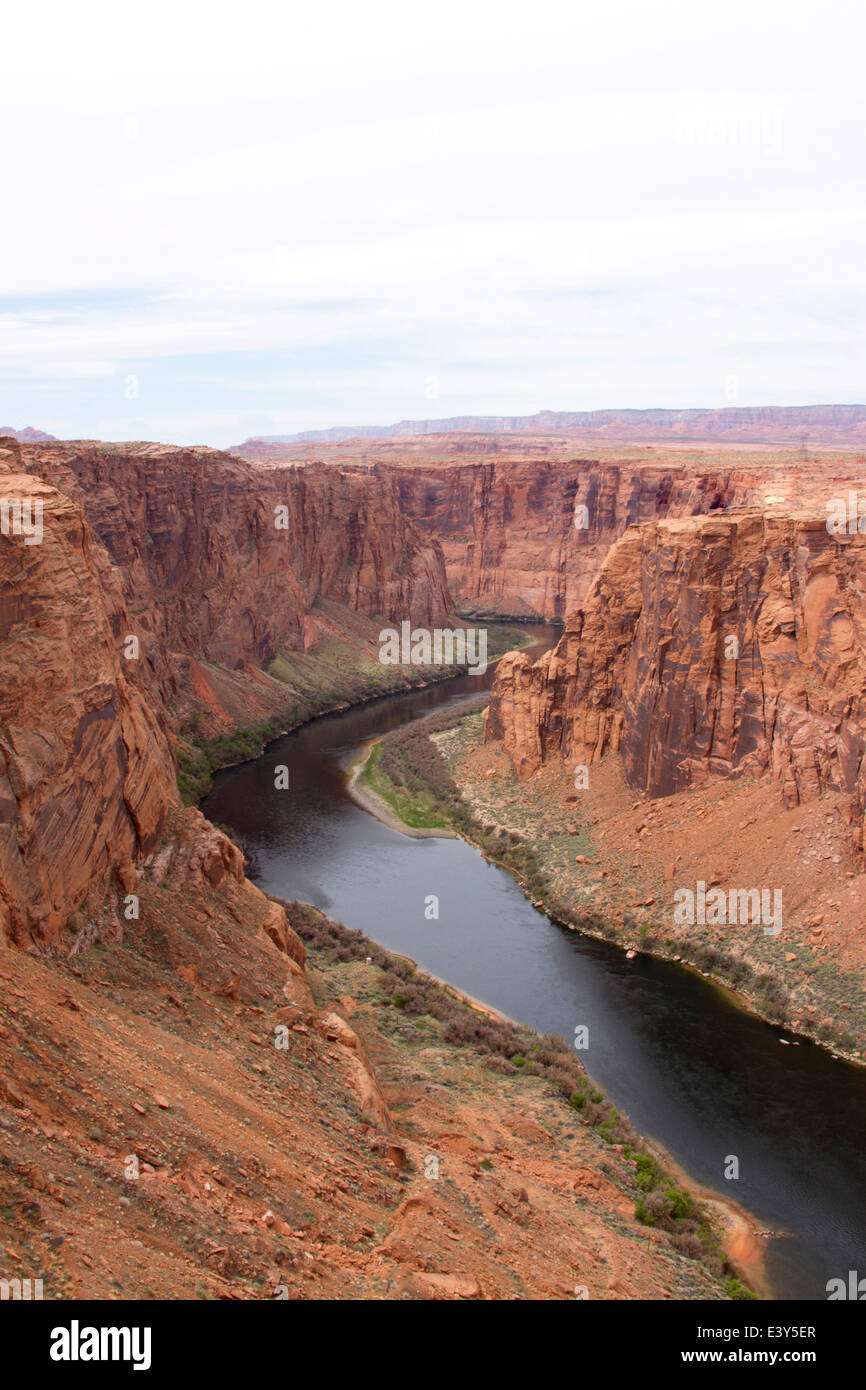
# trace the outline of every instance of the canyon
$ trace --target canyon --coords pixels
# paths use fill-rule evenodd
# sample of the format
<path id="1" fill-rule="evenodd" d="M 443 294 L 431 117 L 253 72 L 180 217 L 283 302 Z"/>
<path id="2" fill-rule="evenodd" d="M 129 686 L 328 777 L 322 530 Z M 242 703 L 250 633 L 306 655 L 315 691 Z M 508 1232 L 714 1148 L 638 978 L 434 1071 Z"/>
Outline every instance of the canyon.
<path id="1" fill-rule="evenodd" d="M 567 431 L 560 434 L 446 434 L 395 440 L 356 440 L 297 445 L 253 443 L 243 455 L 272 467 L 307 461 L 358 469 L 397 481 L 403 512 L 426 534 L 442 545 L 449 587 L 461 612 L 468 617 L 564 621 L 584 599 L 613 542 L 633 524 L 751 506 L 759 509 L 798 504 L 802 493 L 820 487 L 819 502 L 842 495 L 862 477 L 862 455 L 820 447 L 811 458 L 767 444 L 722 448 L 713 443 L 636 448 L 614 438 L 602 444 Z"/>
<path id="2" fill-rule="evenodd" d="M 255 712 L 292 713 L 284 682 L 268 671 L 314 653 L 339 630 L 344 645 L 367 653 L 368 625 L 404 617 L 430 627 L 455 620 L 441 550 L 403 515 L 396 481 L 324 468 L 263 470 L 208 450 L 17 442 L 0 441 L 0 498 L 29 500 L 42 518 L 38 545 L 10 533 L 0 539 L 0 1000 L 0 1101 L 3 1276 L 29 1269 L 51 1298 L 575 1297 L 667 1298 L 724 1296 L 724 1280 L 635 1221 L 632 1167 L 535 1078 L 503 1088 L 474 1046 L 433 1037 L 423 1057 L 405 1049 L 401 1016 L 382 1008 L 382 981 L 408 968 L 369 943 L 352 973 L 314 937 L 311 956 L 299 934 L 310 910 L 269 899 L 246 877 L 242 850 L 177 794 L 177 760 L 196 714 L 222 729 Z M 486 1015 L 443 992 L 442 1018 L 464 1015 L 467 1040 Z M 446 1184 L 428 1182 L 429 1150 L 445 1165 Z M 288 532 L 273 527 L 274 509 L 287 507 Z"/>
<path id="3" fill-rule="evenodd" d="M 535 663 L 517 652 L 498 666 L 486 724 L 455 771 L 463 794 L 494 823 L 524 837 L 548 863 L 557 889 L 546 900 L 559 919 L 609 931 L 630 949 L 654 940 L 656 950 L 706 964 L 760 1009 L 769 1005 L 742 984 L 746 973 L 777 980 L 772 1015 L 858 1056 L 866 1045 L 863 860 L 864 789 L 862 532 L 857 521 L 866 461 L 862 453 L 837 447 L 840 428 L 856 429 L 858 408 L 816 412 L 722 412 L 710 418 L 703 442 L 678 437 L 698 422 L 672 415 L 642 424 L 644 443 L 630 442 L 622 419 L 570 422 L 545 434 L 529 419 L 503 435 L 457 428 L 399 438 L 252 441 L 245 449 L 269 466 L 307 459 L 397 477 L 406 515 L 442 544 L 449 586 L 461 613 L 474 619 L 544 617 L 564 623 L 561 643 Z M 698 934 L 673 921 L 674 889 L 704 881 L 724 891 L 768 883 L 784 894 L 785 927 L 775 942 L 705 926 Z M 585 846 L 579 862 L 564 863 L 558 836 L 583 811 Z M 798 447 L 781 448 L 777 440 L 800 420 Z M 668 432 L 665 447 L 650 442 L 656 429 Z M 586 783 L 576 788 L 574 768 L 586 768 Z M 519 813 L 509 768 L 517 775 Z"/>
<path id="4" fill-rule="evenodd" d="M 15 939 L 52 939 L 86 895 L 99 890 L 152 848 L 177 797 L 172 757 L 181 730 L 196 712 L 210 717 L 214 727 L 232 727 L 252 712 L 259 718 L 286 715 L 287 687 L 264 669 L 280 654 L 306 650 L 329 619 L 315 601 L 333 601 L 331 611 L 443 626 L 454 616 L 438 545 L 419 536 L 401 514 L 394 484 L 318 469 L 263 472 L 214 451 L 18 443 L 8 438 L 0 446 L 0 488 L 5 498 L 31 498 L 42 506 L 44 540 L 35 546 L 5 535 L 0 546 L 0 719 L 2 723 L 0 926 Z"/>
<path id="5" fill-rule="evenodd" d="M 644 522 L 630 528 L 612 545 L 584 599 L 568 617 L 559 643 L 535 663 L 515 652 L 498 666 L 483 732 L 484 750 L 466 748 L 458 782 L 489 816 L 537 844 L 555 885 L 548 900 L 562 919 L 600 928 L 633 949 L 651 949 L 701 964 L 770 1016 L 859 1058 L 866 1047 L 864 817 L 864 538 L 854 517 L 844 529 L 827 525 L 833 488 L 817 470 L 789 501 Z M 700 883 L 728 897 L 748 887 L 771 887 L 785 906 L 774 932 L 720 918 L 686 922 L 676 913 L 677 891 L 693 892 Z M 553 856 L 550 841 L 577 820 L 584 826 L 583 854 Z M 515 799 L 509 766 L 522 789 Z"/>
<path id="6" fill-rule="evenodd" d="M 756 436 L 748 446 L 719 448 L 718 442 L 636 449 L 620 436 L 584 455 L 575 452 L 576 431 L 492 435 L 455 432 L 409 438 L 261 444 L 262 457 L 331 459 L 397 477 L 407 516 L 442 543 L 449 585 L 463 615 L 562 619 L 560 644 L 534 663 L 518 651 L 497 667 L 485 725 L 455 771 L 463 794 L 496 824 L 524 837 L 548 863 L 556 890 L 547 900 L 559 918 L 594 930 L 600 919 L 622 944 L 705 960 L 757 1008 L 768 1007 L 741 979 L 747 971 L 779 981 L 774 1015 L 857 1056 L 866 1046 L 864 918 L 864 652 L 863 533 L 857 521 L 866 461 L 861 453 L 828 447 L 780 450 L 771 442 L 774 426 L 741 415 L 732 421 Z M 674 889 L 703 881 L 725 890 L 769 883 L 783 894 L 786 920 L 777 940 L 706 926 L 698 933 L 674 921 Z M 558 835 L 582 816 L 586 841 L 578 862 L 562 863 Z M 835 430 L 843 421 L 829 409 L 822 426 Z"/>
<path id="7" fill-rule="evenodd" d="M 46 1269 L 57 1295 L 116 1297 L 118 1256 L 129 1270 L 124 1296 L 267 1296 L 286 1286 L 291 1297 L 567 1297 L 573 1279 L 600 1297 L 719 1297 L 719 1281 L 634 1220 L 634 1176 L 591 1129 L 552 1112 L 541 1082 L 505 1096 L 469 1049 L 436 1035 L 427 1055 L 403 1051 L 399 1022 L 382 1012 L 380 966 L 327 953 L 300 906 L 268 899 L 246 876 L 242 849 L 179 794 L 184 759 L 252 724 L 274 734 L 318 713 L 432 678 L 403 671 L 387 685 L 374 648 L 381 623 L 441 628 L 469 619 L 553 617 L 565 623 L 559 643 L 538 661 L 514 652 L 497 667 L 486 725 L 458 750 L 454 775 L 491 817 L 533 839 L 540 831 L 504 807 L 576 821 L 572 766 L 589 768 L 591 823 L 604 823 L 612 850 L 637 842 L 666 880 L 673 826 L 680 825 L 676 874 L 701 870 L 711 838 L 733 857 L 740 825 L 766 813 L 777 863 L 820 805 L 838 862 L 802 885 L 783 939 L 761 946 L 773 970 L 810 935 L 808 894 L 846 872 L 845 889 L 809 947 L 851 984 L 848 1022 L 858 1043 L 863 1022 L 860 904 L 864 819 L 862 536 L 829 533 L 824 502 L 858 485 L 862 460 L 835 450 L 807 462 L 776 451 L 646 450 L 619 443 L 593 456 L 559 435 L 466 435 L 376 443 L 261 446 L 244 457 L 204 448 L 0 438 L 0 498 L 40 504 L 42 543 L 0 536 L 0 1121 L 11 1157 L 0 1176 L 10 1226 L 0 1232 L 7 1261 Z M 508 1250 L 508 1279 L 486 1236 L 458 1260 L 450 1242 L 470 1240 L 464 1211 L 474 1192 Z M 611 878 L 596 895 L 631 946 L 635 927 L 629 888 Z M 452 1154 L 455 1188 L 434 1189 L 421 1176 L 428 1147 Z M 793 1023 L 829 1005 L 813 979 L 797 982 Z M 534 1259 L 554 1228 L 566 1235 L 553 1265 Z M 630 878 L 650 904 L 664 891 L 636 865 Z M 293 1066 L 273 1057 L 272 1032 L 286 1025 Z M 146 1180 L 125 1177 L 130 1153 Z"/>

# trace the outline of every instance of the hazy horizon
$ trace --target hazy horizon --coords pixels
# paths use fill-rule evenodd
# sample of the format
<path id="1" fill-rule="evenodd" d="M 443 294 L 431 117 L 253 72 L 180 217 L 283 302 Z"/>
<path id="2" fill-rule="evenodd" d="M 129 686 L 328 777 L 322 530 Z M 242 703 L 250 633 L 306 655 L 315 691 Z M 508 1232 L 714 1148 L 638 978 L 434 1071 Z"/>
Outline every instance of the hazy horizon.
<path id="1" fill-rule="evenodd" d="M 450 426 L 469 419 L 473 424 L 466 432 L 478 431 L 479 426 L 491 426 L 484 433 L 519 434 L 530 430 L 515 427 L 514 421 L 534 421 L 534 416 L 430 416 L 386 422 L 356 422 L 350 425 L 316 425 L 304 431 L 268 434 L 253 434 L 218 445 L 205 438 L 181 441 L 141 435 L 134 440 L 112 439 L 97 435 L 55 436 L 60 442 L 90 439 L 106 443 L 151 442 L 205 447 L 232 448 L 251 440 L 264 442 L 302 442 L 309 437 L 311 442 L 338 435 L 348 440 L 354 438 L 401 437 L 393 432 L 403 425 L 420 427 L 406 432 L 408 437 L 438 433 L 436 425 Z M 801 410 L 841 409 L 862 411 L 866 418 L 866 403 L 824 401 L 802 405 L 751 403 L 721 407 L 612 407 L 594 412 L 544 409 L 535 413 L 542 417 L 582 414 L 619 415 L 655 413 L 665 415 L 726 411 Z M 702 442 L 723 443 L 726 437 L 672 434 L 671 443 Z M 546 425 L 539 422 L 538 434 L 579 434 L 581 426 Z M 50 434 L 32 421 L 23 424 L 0 420 L 0 434 L 6 427 L 20 434 L 30 429 Z M 503 419 L 511 422 L 508 428 L 500 430 L 498 426 Z M 815 447 L 823 447 L 820 439 L 814 439 Z M 749 448 L 749 441 L 742 441 L 742 448 Z M 442 434 L 459 431 L 443 429 Z M 852 442 L 851 448 L 860 448 L 859 444 Z M 611 435 L 610 442 L 616 442 L 616 436 Z M 738 443 L 729 440 L 730 448 Z M 845 447 L 840 441 L 835 448 Z M 648 431 L 648 443 L 653 442 Z"/>

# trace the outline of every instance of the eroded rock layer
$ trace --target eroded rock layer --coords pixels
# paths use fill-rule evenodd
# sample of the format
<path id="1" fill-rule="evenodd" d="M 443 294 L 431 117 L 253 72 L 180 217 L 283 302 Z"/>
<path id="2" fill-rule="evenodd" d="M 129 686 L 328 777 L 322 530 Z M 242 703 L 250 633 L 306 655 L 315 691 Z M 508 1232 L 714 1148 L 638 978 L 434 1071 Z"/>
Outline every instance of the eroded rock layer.
<path id="1" fill-rule="evenodd" d="M 684 475 L 676 466 L 623 466 L 585 457 L 562 463 L 516 462 L 457 465 L 434 471 L 432 467 L 395 469 L 408 515 L 440 540 L 445 554 L 449 583 L 460 608 L 469 612 L 552 618 L 564 618 L 584 597 L 611 545 L 631 524 L 667 515 L 685 515 L 746 502 L 756 481 L 748 476 L 716 473 Z"/>
<path id="2" fill-rule="evenodd" d="M 422 531 L 442 543 L 450 590 L 467 616 L 563 619 L 584 599 L 610 547 L 631 525 L 659 519 L 685 517 L 747 506 L 766 508 L 797 504 L 804 491 L 818 504 L 861 484 L 863 467 L 854 454 L 826 452 L 809 458 L 807 449 L 740 448 L 706 443 L 692 449 L 672 441 L 664 447 L 599 447 L 598 440 L 563 433 L 499 435 L 456 433 L 399 439 L 251 445 L 247 457 L 284 467 L 291 462 L 327 462 L 333 467 L 362 469 L 397 482 L 403 511 Z"/>
<path id="3" fill-rule="evenodd" d="M 486 740 L 502 739 L 521 776 L 528 776 L 553 757 L 588 766 L 609 751 L 620 751 L 628 783 L 654 796 L 665 796 L 714 777 L 746 772 L 771 774 L 789 805 L 811 798 L 830 786 L 851 796 L 852 816 L 861 821 L 866 797 L 864 713 L 866 537 L 830 535 L 824 516 L 719 514 L 654 522 L 631 528 L 610 552 L 583 605 L 570 616 L 560 643 L 535 664 L 519 652 L 507 656 L 497 668 L 487 723 Z"/>
<path id="4" fill-rule="evenodd" d="M 388 466 L 396 473 L 408 515 L 440 540 L 445 556 L 449 584 L 459 606 L 466 612 L 566 618 L 584 599 L 611 546 L 631 525 L 670 518 L 685 518 L 754 505 L 769 506 L 797 502 L 803 482 L 791 466 L 733 463 L 722 467 L 702 460 L 688 465 L 672 455 L 656 463 L 586 458 L 552 462 L 536 460 L 403 467 Z M 829 461 L 818 470 L 818 486 L 829 498 L 847 487 L 851 474 L 846 464 Z"/>
<path id="5" fill-rule="evenodd" d="M 80 506 L 38 478 L 0 472 L 0 501 L 26 496 L 42 506 L 43 540 L 30 546 L 22 538 L 0 537 L 0 933 L 21 943 L 54 937 L 79 901 L 104 887 L 113 869 L 122 873 L 152 847 L 177 796 L 171 752 L 155 711 L 121 653 L 121 640 L 130 627 L 121 581 L 101 547 L 93 544 Z"/>
<path id="6" fill-rule="evenodd" d="M 302 647 L 304 620 L 317 597 L 330 598 L 366 614 L 434 626 L 447 623 L 452 606 L 437 542 L 421 536 L 402 513 L 399 494 L 392 479 L 346 470 L 322 467 L 263 469 L 210 449 L 89 444 L 22 447 L 20 465 L 81 502 L 92 530 L 124 577 L 128 601 L 154 636 L 173 650 L 183 650 L 230 667 L 249 661 L 264 666 L 281 646 Z"/>

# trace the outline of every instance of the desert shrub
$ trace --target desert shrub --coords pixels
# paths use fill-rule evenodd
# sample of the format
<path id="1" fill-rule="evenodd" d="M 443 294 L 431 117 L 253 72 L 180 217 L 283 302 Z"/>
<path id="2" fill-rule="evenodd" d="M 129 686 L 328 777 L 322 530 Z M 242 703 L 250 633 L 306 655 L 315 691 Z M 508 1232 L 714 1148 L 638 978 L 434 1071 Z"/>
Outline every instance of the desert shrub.
<path id="1" fill-rule="evenodd" d="M 258 756 L 266 744 L 280 732 L 280 722 L 272 719 L 249 728 L 245 727 L 207 739 L 195 733 L 186 746 L 178 751 L 176 779 L 184 804 L 196 804 L 212 788 L 212 775 L 215 770 Z"/>
<path id="2" fill-rule="evenodd" d="M 513 1075 L 513 1067 L 505 1058 L 493 1055 L 485 1057 L 484 1062 L 485 1067 L 494 1072 L 504 1075 Z"/>
<path id="3" fill-rule="evenodd" d="M 642 1224 L 653 1227 L 656 1223 L 656 1217 L 649 1209 L 647 1205 L 643 1200 L 639 1200 L 635 1206 L 635 1218 Z"/>
<path id="4" fill-rule="evenodd" d="M 695 1232 L 675 1232 L 671 1237 L 671 1243 L 679 1252 L 689 1258 L 696 1259 L 702 1258 L 705 1253 L 705 1244 Z"/>
<path id="5" fill-rule="evenodd" d="M 690 1194 L 684 1190 L 671 1187 L 666 1189 L 665 1196 L 669 1203 L 670 1214 L 674 1220 L 684 1220 L 694 1215 L 694 1202 Z"/>
<path id="6" fill-rule="evenodd" d="M 729 1298 L 736 1301 L 756 1300 L 759 1296 L 746 1286 L 737 1277 L 732 1277 L 727 1280 L 726 1289 Z"/>
<path id="7" fill-rule="evenodd" d="M 772 1018 L 783 1018 L 788 1002 L 788 991 L 782 982 L 771 974 L 764 972 L 757 975 L 754 980 L 753 988 L 765 1011 Z"/>
<path id="8" fill-rule="evenodd" d="M 641 1191 L 649 1193 L 657 1184 L 660 1177 L 660 1170 L 654 1160 L 647 1155 L 637 1155 L 636 1164 L 636 1182 Z"/>

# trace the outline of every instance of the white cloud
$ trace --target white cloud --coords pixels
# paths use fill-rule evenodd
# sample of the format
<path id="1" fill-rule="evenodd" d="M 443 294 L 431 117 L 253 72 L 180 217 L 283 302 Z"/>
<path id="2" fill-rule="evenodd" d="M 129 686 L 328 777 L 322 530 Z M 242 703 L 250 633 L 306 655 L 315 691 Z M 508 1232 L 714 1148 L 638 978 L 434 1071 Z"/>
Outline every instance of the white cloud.
<path id="1" fill-rule="evenodd" d="M 7 63 L 0 92 L 7 196 L 0 240 L 0 292 L 26 301 L 0 318 L 0 415 L 69 434 L 112 416 L 105 398 L 47 388 L 63 378 L 93 382 L 139 370 L 152 387 L 137 403 L 136 431 L 201 438 L 196 420 L 230 443 L 234 419 L 291 417 L 298 428 L 431 414 L 636 404 L 716 404 L 726 373 L 737 372 L 754 401 L 862 397 L 863 352 L 850 305 L 865 293 L 861 164 L 863 14 L 860 7 L 830 0 L 817 27 L 812 7 L 773 0 L 712 10 L 675 0 L 660 10 L 642 4 L 442 3 L 428 9 L 380 0 L 301 8 L 257 0 L 243 8 L 159 1 L 137 11 L 88 1 L 71 8 L 53 3 L 8 16 L 6 51 L 29 59 Z M 422 385 L 433 372 L 444 384 L 433 405 Z"/>

